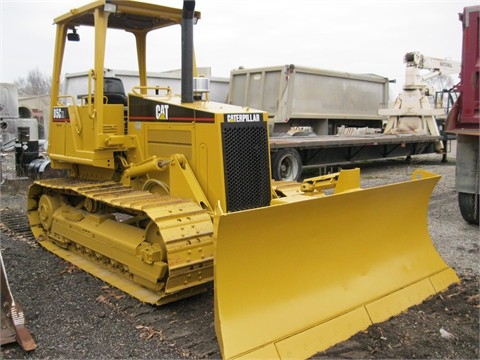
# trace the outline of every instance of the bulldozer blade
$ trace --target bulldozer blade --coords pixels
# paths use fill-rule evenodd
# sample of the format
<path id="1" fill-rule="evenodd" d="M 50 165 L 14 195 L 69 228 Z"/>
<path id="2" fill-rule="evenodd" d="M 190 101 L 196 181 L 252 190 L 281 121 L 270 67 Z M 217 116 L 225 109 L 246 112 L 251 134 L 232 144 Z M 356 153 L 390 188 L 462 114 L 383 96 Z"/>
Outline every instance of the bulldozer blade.
<path id="1" fill-rule="evenodd" d="M 429 198 L 440 176 L 417 169 L 409 181 L 365 189 L 359 189 L 297 202 L 238 212 L 215 215 L 216 250 L 215 257 L 215 327 L 223 358 L 307 358 L 344 340 L 374 323 L 382 322 L 441 291 L 459 280 L 456 274 L 442 259 L 435 249 L 428 232 L 427 221 Z"/>
<path id="2" fill-rule="evenodd" d="M 3 345 L 14 342 L 18 342 L 21 347 L 26 351 L 34 350 L 37 347 L 29 331 L 25 326 L 25 318 L 24 313 L 20 305 L 16 303 L 13 297 L 8 280 L 2 257 L 0 252 L 1 284 L 1 319 L 0 344 Z"/>

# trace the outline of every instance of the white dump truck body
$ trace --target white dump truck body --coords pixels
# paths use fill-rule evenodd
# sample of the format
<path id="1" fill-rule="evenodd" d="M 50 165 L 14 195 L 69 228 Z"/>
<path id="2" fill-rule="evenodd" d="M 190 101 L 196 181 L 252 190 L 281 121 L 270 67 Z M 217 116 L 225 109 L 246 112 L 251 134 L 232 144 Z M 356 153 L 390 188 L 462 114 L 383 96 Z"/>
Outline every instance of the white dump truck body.
<path id="1" fill-rule="evenodd" d="M 238 69 L 231 72 L 228 103 L 260 109 L 268 112 L 270 121 L 274 124 L 274 132 L 286 132 L 291 126 L 310 126 L 317 135 L 337 134 L 336 128 L 342 125 L 355 126 L 355 124 L 361 127 L 371 125 L 381 127 L 382 116 L 378 115 L 378 109 L 388 107 L 389 89 L 389 78 L 371 74 L 356 74 L 291 65 L 245 69 Z"/>
<path id="2" fill-rule="evenodd" d="M 167 72 L 149 72 L 147 76 L 147 85 L 152 86 L 169 87 L 174 94 L 181 93 L 181 76 L 179 71 L 171 71 Z M 203 76 L 210 79 L 210 86 L 208 96 L 211 101 L 225 102 L 228 95 L 229 78 L 211 77 L 209 68 L 200 68 L 198 72 Z M 77 97 L 88 93 L 88 72 L 69 73 L 65 75 L 65 81 L 63 85 L 63 93 Z M 122 80 L 126 93 L 130 92 L 136 86 L 140 86 L 138 72 L 126 70 L 119 70 L 105 69 L 105 76 L 118 78 Z"/>

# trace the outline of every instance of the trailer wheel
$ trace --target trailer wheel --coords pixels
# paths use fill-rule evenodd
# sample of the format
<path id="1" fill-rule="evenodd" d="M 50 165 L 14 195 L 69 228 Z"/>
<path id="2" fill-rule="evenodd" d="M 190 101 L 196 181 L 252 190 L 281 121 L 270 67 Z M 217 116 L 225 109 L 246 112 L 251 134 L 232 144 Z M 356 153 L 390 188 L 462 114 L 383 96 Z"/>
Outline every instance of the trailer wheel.
<path id="1" fill-rule="evenodd" d="M 459 204 L 460 212 L 465 221 L 474 224 L 479 224 L 479 195 L 477 194 L 464 193 L 458 192 L 458 200 Z"/>
<path id="2" fill-rule="evenodd" d="M 282 149 L 272 154 L 272 175 L 275 180 L 292 181 L 298 181 L 301 175 L 302 169 L 302 163 L 301 158 L 297 150 L 293 149 Z"/>

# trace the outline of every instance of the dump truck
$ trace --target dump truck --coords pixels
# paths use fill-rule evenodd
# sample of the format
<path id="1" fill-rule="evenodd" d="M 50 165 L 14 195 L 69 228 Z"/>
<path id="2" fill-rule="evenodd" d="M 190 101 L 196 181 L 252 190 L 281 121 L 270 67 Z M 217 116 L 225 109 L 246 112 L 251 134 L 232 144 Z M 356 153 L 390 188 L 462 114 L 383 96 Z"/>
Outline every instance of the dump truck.
<path id="1" fill-rule="evenodd" d="M 289 64 L 281 66 L 271 66 L 255 68 L 240 68 L 231 71 L 228 98 L 230 104 L 246 106 L 267 111 L 269 115 L 270 125 L 270 131 L 272 135 L 286 133 L 293 128 L 311 128 L 316 135 L 336 135 L 342 125 L 354 128 L 362 128 L 381 129 L 383 117 L 378 114 L 378 109 L 387 107 L 389 99 L 389 78 L 373 74 L 357 74 Z"/>
<path id="2" fill-rule="evenodd" d="M 403 92 L 389 110 L 389 79 L 375 74 L 358 74 L 298 66 L 294 64 L 247 69 L 243 68 L 231 70 L 228 103 L 265 110 L 269 115 L 272 177 L 276 180 L 299 180 L 304 169 L 349 165 L 363 161 L 402 157 L 409 159 L 413 155 L 442 153 L 442 161 L 446 161 L 446 152 L 443 143 L 448 141 L 440 132 L 434 115 L 443 114 L 443 109 L 431 108 L 424 90 L 427 86 L 417 72 L 425 66 L 411 61 L 406 66 L 406 77 Z M 416 125 L 412 128 L 410 123 L 403 125 L 407 118 Z M 427 127 L 425 126 L 427 111 L 430 115 Z M 453 64 L 445 59 L 440 64 Z M 400 98 L 410 100 L 402 102 Z"/>
<path id="3" fill-rule="evenodd" d="M 466 221 L 473 224 L 479 224 L 479 190 L 480 186 L 479 163 L 480 117 L 480 75 L 479 40 L 480 6 L 465 7 L 460 17 L 463 27 L 462 52 L 462 61 L 460 77 L 460 83 L 453 90 L 460 93 L 447 117 L 447 131 L 456 135 L 457 141 L 456 168 L 456 189 L 458 193 L 458 201 L 461 214 Z"/>
<path id="4" fill-rule="evenodd" d="M 211 77 L 211 68 L 206 67 L 204 68 L 197 68 L 198 75 L 209 78 L 209 87 L 208 96 L 209 100 L 223 103 L 227 100 L 229 84 L 229 79 L 221 77 Z M 82 71 L 78 72 L 70 73 L 65 74 L 63 83 L 62 92 L 70 94 L 78 97 L 87 94 L 88 87 L 88 71 Z M 157 72 L 149 71 L 147 75 L 147 81 L 150 85 L 157 86 L 166 86 L 170 87 L 173 93 L 181 93 L 181 75 L 179 71 L 175 70 L 170 71 Z M 111 69 L 109 68 L 104 70 L 104 77 L 115 78 L 119 78 L 122 82 L 125 89 L 130 89 L 139 84 L 139 75 L 137 71 L 117 69 Z"/>
<path id="5" fill-rule="evenodd" d="M 383 321 L 457 282 L 458 277 L 437 252 L 429 235 L 426 221 L 429 197 L 440 176 L 418 169 L 404 182 L 361 190 L 359 168 L 308 179 L 301 183 L 271 181 L 269 162 L 268 114 L 264 111 L 207 100 L 208 79 L 196 77 L 193 50 L 193 26 L 201 17 L 192 0 L 184 0 L 182 9 L 126 0 L 97 0 L 55 18 L 56 34 L 53 65 L 48 153 L 52 168 L 67 171 L 67 177 L 36 180 L 28 190 L 27 212 L 32 232 L 42 247 L 145 303 L 160 305 L 197 294 L 214 286 L 215 328 L 223 358 L 258 357 L 307 357 L 345 339 L 375 322 Z M 150 86 L 147 82 L 146 42 L 149 32 L 171 26 L 181 26 L 181 49 L 182 89 L 180 95 L 174 95 L 169 87 Z M 60 92 L 60 77 L 68 40 L 79 41 L 85 27 L 94 27 L 93 66 L 89 71 L 87 94 L 80 99 Z M 106 34 L 119 29 L 136 38 L 136 50 L 138 62 L 139 83 L 126 94 L 119 93 L 118 79 L 104 77 Z M 396 221 L 377 222 L 386 213 Z M 343 226 L 346 217 L 350 226 Z"/>

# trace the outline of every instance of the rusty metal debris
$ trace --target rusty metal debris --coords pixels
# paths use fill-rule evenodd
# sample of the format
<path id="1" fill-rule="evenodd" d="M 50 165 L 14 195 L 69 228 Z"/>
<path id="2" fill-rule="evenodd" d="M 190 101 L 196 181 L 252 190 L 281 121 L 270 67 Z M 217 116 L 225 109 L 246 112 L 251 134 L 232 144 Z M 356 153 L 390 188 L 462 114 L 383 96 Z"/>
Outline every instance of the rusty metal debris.
<path id="1" fill-rule="evenodd" d="M 34 350 L 37 346 L 31 334 L 25 325 L 25 318 L 23 310 L 20 304 L 16 303 L 13 297 L 8 280 L 3 261 L 0 252 L 1 268 L 1 328 L 0 337 L 1 345 L 3 345 L 14 342 L 18 342 L 21 347 L 26 351 Z"/>

